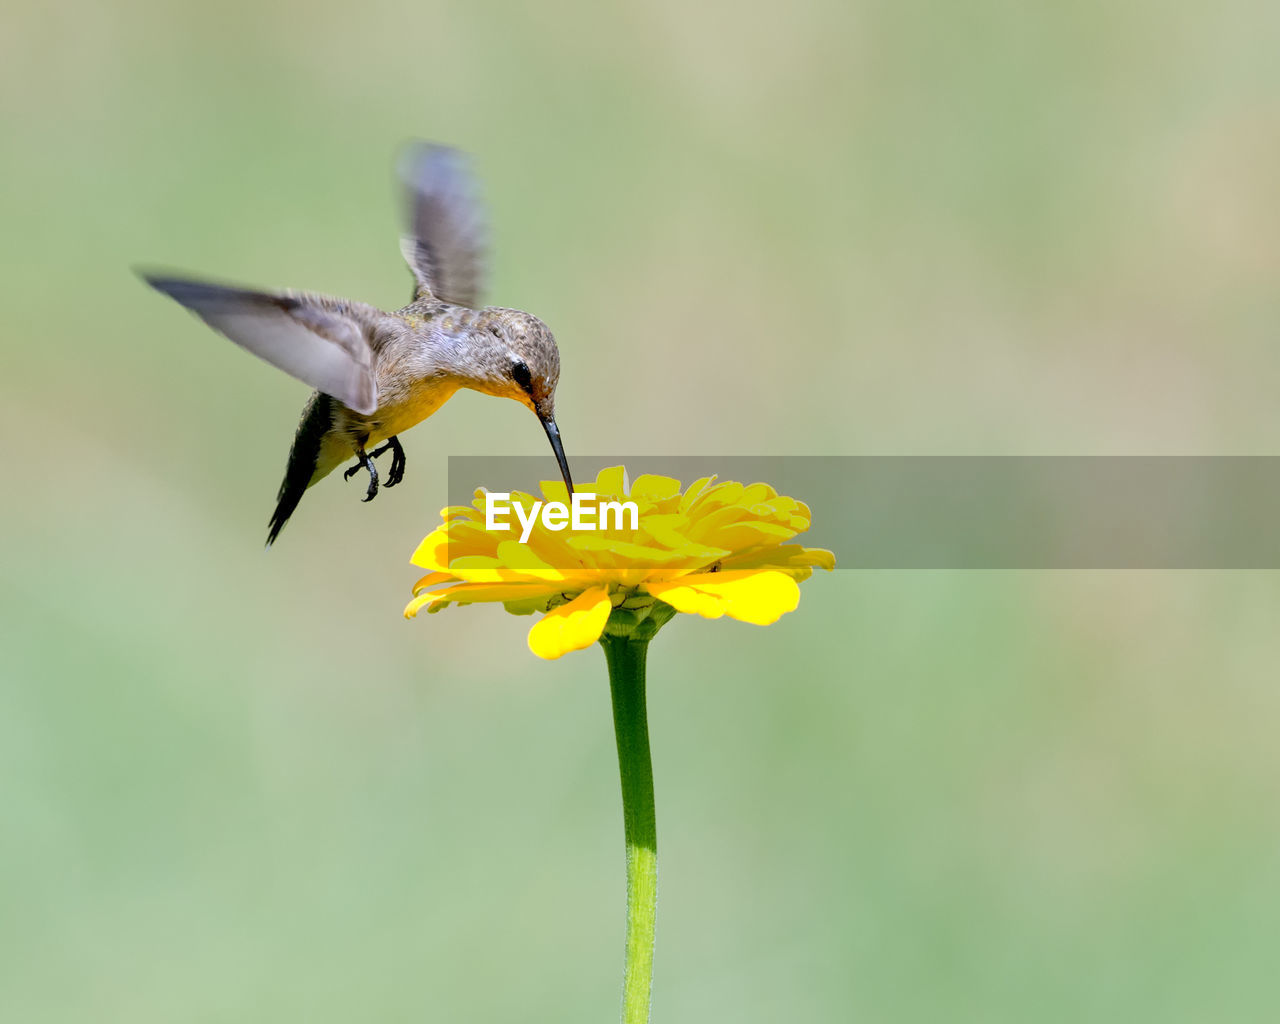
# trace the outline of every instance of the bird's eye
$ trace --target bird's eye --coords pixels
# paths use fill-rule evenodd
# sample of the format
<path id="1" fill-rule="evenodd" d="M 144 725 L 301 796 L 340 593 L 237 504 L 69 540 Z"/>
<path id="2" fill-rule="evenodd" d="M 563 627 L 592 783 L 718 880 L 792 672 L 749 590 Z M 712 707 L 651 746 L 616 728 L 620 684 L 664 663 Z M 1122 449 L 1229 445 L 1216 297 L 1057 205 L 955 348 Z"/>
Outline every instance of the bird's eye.
<path id="1" fill-rule="evenodd" d="M 531 372 L 526 364 L 520 360 L 512 364 L 511 372 L 512 377 L 519 387 L 528 393 L 531 390 L 532 382 Z"/>

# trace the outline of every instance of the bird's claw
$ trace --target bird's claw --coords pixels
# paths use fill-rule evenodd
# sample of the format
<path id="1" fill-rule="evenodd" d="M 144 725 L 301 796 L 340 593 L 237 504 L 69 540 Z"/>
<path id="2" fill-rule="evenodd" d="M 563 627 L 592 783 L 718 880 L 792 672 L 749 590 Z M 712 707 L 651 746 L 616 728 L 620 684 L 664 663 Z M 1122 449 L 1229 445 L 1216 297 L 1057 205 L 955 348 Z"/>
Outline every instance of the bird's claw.
<path id="1" fill-rule="evenodd" d="M 379 486 L 378 474 L 374 462 L 362 450 L 359 455 L 360 460 L 355 466 L 351 467 L 344 472 L 344 479 L 349 480 L 362 468 L 368 471 L 370 479 L 366 495 L 361 501 L 369 502 L 376 496 Z"/>
<path id="2" fill-rule="evenodd" d="M 406 465 L 406 460 L 403 448 L 397 437 L 393 436 L 384 444 L 370 453 L 370 458 L 375 459 L 388 451 L 392 451 L 392 461 L 385 487 L 393 487 L 402 481 Z"/>

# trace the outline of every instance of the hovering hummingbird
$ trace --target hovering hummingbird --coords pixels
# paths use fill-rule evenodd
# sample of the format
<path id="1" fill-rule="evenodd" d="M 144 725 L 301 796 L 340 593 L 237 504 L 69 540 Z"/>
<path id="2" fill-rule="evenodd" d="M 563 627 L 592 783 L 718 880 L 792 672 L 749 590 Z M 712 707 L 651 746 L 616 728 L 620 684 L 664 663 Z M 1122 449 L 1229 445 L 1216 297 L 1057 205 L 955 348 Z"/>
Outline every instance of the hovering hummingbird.
<path id="1" fill-rule="evenodd" d="M 407 147 L 399 167 L 408 202 L 409 233 L 400 246 L 417 285 L 412 303 L 392 313 L 351 300 L 293 291 L 265 292 L 143 272 L 148 284 L 174 299 L 232 341 L 316 389 L 303 410 L 269 527 L 267 546 L 273 543 L 308 489 L 354 455 L 357 462 L 343 474 L 347 480 L 363 468 L 369 476 L 365 502 L 378 493 L 379 475 L 374 460 L 389 451 L 392 459 L 385 487 L 401 482 L 407 461 L 398 435 L 433 414 L 461 387 L 518 401 L 536 413 L 548 437 L 567 487 L 574 490 L 553 410 L 559 374 L 559 354 L 552 332 L 537 318 L 521 310 L 478 306 L 485 278 L 485 222 L 467 156 L 448 147 L 418 142 Z"/>

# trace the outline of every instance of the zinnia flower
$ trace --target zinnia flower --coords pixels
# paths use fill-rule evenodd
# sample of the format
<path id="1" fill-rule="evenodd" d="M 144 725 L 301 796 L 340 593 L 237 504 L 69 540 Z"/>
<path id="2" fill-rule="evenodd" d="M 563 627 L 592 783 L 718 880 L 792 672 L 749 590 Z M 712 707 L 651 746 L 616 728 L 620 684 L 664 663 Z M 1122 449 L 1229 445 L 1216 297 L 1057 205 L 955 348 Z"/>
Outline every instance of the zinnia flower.
<path id="1" fill-rule="evenodd" d="M 592 530 L 549 529 L 539 516 L 524 544 L 519 533 L 485 529 L 486 490 L 478 489 L 472 505 L 443 509 L 443 523 L 422 541 L 411 561 L 428 572 L 414 587 L 414 598 L 405 609 L 406 617 L 456 604 L 497 601 L 513 614 L 545 613 L 528 633 L 532 652 L 548 660 L 592 645 L 611 622 L 636 624 L 649 618 L 655 628 L 677 611 L 715 619 L 724 616 L 759 625 L 770 624 L 799 605 L 799 582 L 811 575 L 813 567 L 834 569 L 834 556 L 828 551 L 787 542 L 810 526 L 810 508 L 763 483 L 745 484 L 704 476 L 682 491 L 678 479 L 646 474 L 629 484 L 623 467 L 611 467 L 576 489 L 601 501 L 634 501 L 638 511 L 635 524 L 625 515 Z M 569 494 L 561 481 L 548 481 L 541 484 L 544 501 L 569 504 Z M 509 502 L 522 507 L 528 520 L 538 498 L 516 491 Z"/>

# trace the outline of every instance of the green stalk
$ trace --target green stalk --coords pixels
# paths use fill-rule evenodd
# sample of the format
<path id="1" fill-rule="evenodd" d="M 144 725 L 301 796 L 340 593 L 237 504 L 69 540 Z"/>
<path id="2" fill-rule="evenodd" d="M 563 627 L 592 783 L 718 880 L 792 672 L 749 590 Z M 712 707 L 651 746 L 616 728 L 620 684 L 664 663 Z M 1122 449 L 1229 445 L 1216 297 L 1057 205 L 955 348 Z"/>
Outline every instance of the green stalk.
<path id="1" fill-rule="evenodd" d="M 622 791 L 627 877 L 627 915 L 622 1024 L 648 1024 L 650 1017 L 656 906 L 657 868 L 656 821 L 651 760 L 646 711 L 645 672 L 648 637 L 606 635 L 601 638 L 608 664 Z"/>

